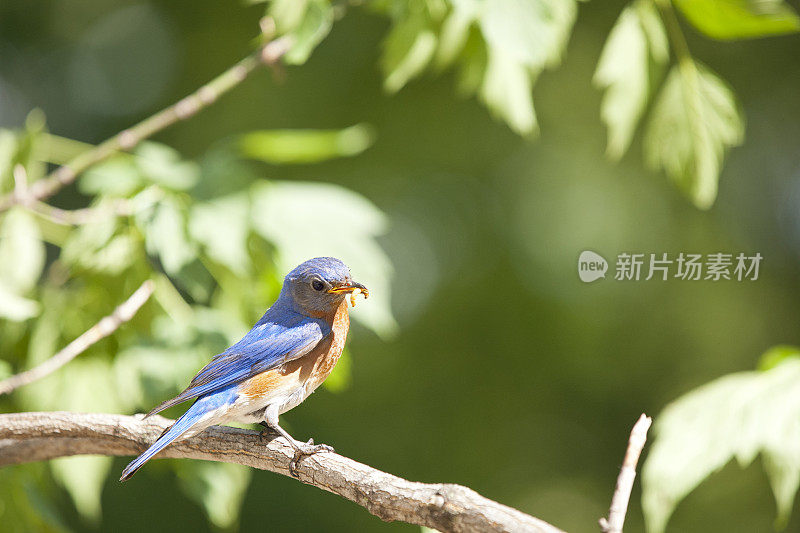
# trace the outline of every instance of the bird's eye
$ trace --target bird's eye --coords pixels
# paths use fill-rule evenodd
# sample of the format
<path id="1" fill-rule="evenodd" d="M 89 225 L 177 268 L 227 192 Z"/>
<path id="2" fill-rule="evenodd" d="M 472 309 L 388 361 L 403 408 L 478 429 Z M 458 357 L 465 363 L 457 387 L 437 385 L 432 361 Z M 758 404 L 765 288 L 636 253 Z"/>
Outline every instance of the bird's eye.
<path id="1" fill-rule="evenodd" d="M 324 286 L 323 282 L 318 279 L 316 279 L 312 281 L 312 287 L 317 291 L 322 291 L 324 287 Z"/>

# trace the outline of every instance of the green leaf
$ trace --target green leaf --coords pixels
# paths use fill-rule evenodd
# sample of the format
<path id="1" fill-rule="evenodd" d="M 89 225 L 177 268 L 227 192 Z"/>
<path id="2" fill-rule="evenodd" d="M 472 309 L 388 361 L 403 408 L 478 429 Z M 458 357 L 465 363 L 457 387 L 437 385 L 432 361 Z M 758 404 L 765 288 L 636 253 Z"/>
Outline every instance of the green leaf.
<path id="1" fill-rule="evenodd" d="M 495 53 L 504 56 L 506 61 L 512 61 L 530 67 L 535 75 L 546 66 L 553 66 L 559 63 L 577 13 L 576 2 L 569 0 L 487 0 L 480 15 L 480 27 L 489 47 L 495 49 Z"/>
<path id="2" fill-rule="evenodd" d="M 233 272 L 243 276 L 247 275 L 250 270 L 251 265 L 247 247 L 247 241 L 250 227 L 250 212 L 249 200 L 245 194 L 236 194 L 205 202 L 197 203 L 192 206 L 189 217 L 189 232 L 193 239 L 202 245 L 210 258 L 227 267 Z"/>
<path id="3" fill-rule="evenodd" d="M 52 533 L 59 532 L 67 533 L 72 530 L 65 525 L 55 504 L 58 499 L 49 475 L 47 475 L 45 463 L 30 463 L 21 465 L 16 465 L 12 468 L 0 468 L 0 501 L 4 502 L 2 520 L 4 531 L 11 533 L 23 533 L 31 531 Z"/>
<path id="4" fill-rule="evenodd" d="M 111 369 L 108 362 L 98 357 L 93 357 L 83 354 L 81 358 L 75 359 L 56 372 L 19 390 L 19 394 L 26 409 L 47 411 L 52 410 L 87 412 L 119 412 L 120 405 L 113 381 L 109 378 Z M 107 457 L 82 457 L 76 458 L 60 459 L 51 463 L 53 475 L 71 496 L 79 512 L 88 519 L 96 522 L 100 519 L 102 487 L 111 464 L 111 459 Z"/>
<path id="5" fill-rule="evenodd" d="M 292 39 L 292 44 L 290 49 L 284 57 L 285 61 L 290 64 L 301 64 L 306 62 L 316 46 L 329 34 L 334 20 L 334 12 L 329 0 L 273 0 L 267 13 L 275 22 L 278 35 L 289 35 Z"/>
<path id="6" fill-rule="evenodd" d="M 374 131 L 368 124 L 358 124 L 341 130 L 264 130 L 247 133 L 239 138 L 239 150 L 246 157 L 276 164 L 315 163 L 335 158 L 358 155 L 371 146 L 374 141 Z"/>
<path id="7" fill-rule="evenodd" d="M 131 408 L 149 408 L 165 398 L 175 394 L 184 388 L 194 375 L 208 360 L 213 351 L 204 346 L 193 346 L 186 343 L 182 345 L 163 346 L 137 345 L 126 348 L 115 357 L 109 378 L 116 384 L 116 389 L 122 404 Z M 181 330 L 186 331 L 187 327 L 182 327 Z"/>
<path id="8" fill-rule="evenodd" d="M 657 99 L 645 134 L 644 147 L 646 160 L 653 168 L 662 168 L 681 190 L 701 209 L 707 209 L 712 205 L 717 195 L 719 174 L 727 149 L 742 142 L 744 134 L 744 120 L 734 94 L 724 82 L 703 66 L 690 60 L 683 60 L 671 70 Z"/>
<path id="9" fill-rule="evenodd" d="M 137 220 L 145 235 L 146 248 L 149 253 L 158 256 L 165 271 L 171 275 L 175 275 L 186 265 L 196 258 L 196 249 L 192 241 L 188 238 L 183 208 L 173 197 L 166 197 L 151 210 L 149 216 L 142 214 L 137 214 Z"/>
<path id="10" fill-rule="evenodd" d="M 385 77 L 384 87 L 390 92 L 397 92 L 411 79 L 421 74 L 431 63 L 438 71 L 452 64 L 459 64 L 459 86 L 462 92 L 470 95 L 475 93 L 494 115 L 503 120 L 516 132 L 524 135 L 533 133 L 537 129 L 532 96 L 532 87 L 542 70 L 559 63 L 577 13 L 577 2 L 572 0 L 452 0 L 446 3 L 434 0 L 412 0 L 408 2 L 386 2 L 376 4 L 377 8 L 389 13 L 393 19 L 393 26 L 385 42 L 382 66 Z"/>
<path id="11" fill-rule="evenodd" d="M 652 533 L 662 533 L 672 512 L 679 502 L 705 479 L 735 458 L 742 467 L 747 467 L 760 452 L 777 504 L 779 524 L 786 524 L 800 481 L 800 390 L 800 351 L 768 370 L 736 373 L 716 380 L 685 395 L 669 405 L 657 418 L 654 428 L 655 438 L 642 471 L 643 487 L 642 501 L 648 529 Z"/>
<path id="12" fill-rule="evenodd" d="M 465 2 L 463 7 L 459 9 L 458 2 L 454 2 L 455 7 L 443 22 L 439 36 L 434 61 L 435 66 L 440 70 L 454 63 L 465 47 L 469 36 L 470 28 L 475 20 L 477 9 L 477 3 L 471 2 Z"/>
<path id="13" fill-rule="evenodd" d="M 792 7 L 782 0 L 674 0 L 675 4 L 692 25 L 709 37 L 722 40 L 763 37 L 797 32 L 800 28 L 800 19 Z"/>
<path id="14" fill-rule="evenodd" d="M 320 256 L 332 256 L 340 258 L 350 267 L 354 278 L 363 283 L 371 290 L 369 300 L 362 302 L 353 311 L 354 317 L 378 333 L 386 335 L 395 332 L 396 325 L 390 306 L 392 267 L 388 258 L 375 239 L 385 232 L 388 225 L 386 216 L 367 199 L 346 189 L 330 184 L 274 181 L 267 184 L 257 184 L 253 190 L 253 227 L 257 232 L 277 247 L 277 263 L 280 270 L 285 273 L 309 258 Z"/>
<path id="15" fill-rule="evenodd" d="M 26 409 L 47 411 L 54 410 L 84 412 L 118 412 L 121 406 L 114 382 L 110 379 L 111 367 L 107 360 L 83 353 L 80 357 L 70 362 L 56 372 L 19 390 L 19 394 Z"/>
<path id="16" fill-rule="evenodd" d="M 34 288 L 41 274 L 45 261 L 45 249 L 38 226 L 33 215 L 21 208 L 14 208 L 7 212 L 0 228 L 0 285 L 5 286 L 7 290 L 22 295 Z"/>
<path id="17" fill-rule="evenodd" d="M 40 311 L 40 305 L 36 301 L 22 297 L 12 292 L 0 283 L 0 316 L 9 320 L 17 322 L 23 321 L 38 315 Z"/>
<path id="18" fill-rule="evenodd" d="M 759 371 L 766 371 L 775 367 L 788 358 L 796 357 L 800 350 L 798 347 L 786 345 L 780 345 L 771 348 L 760 357 L 757 367 Z"/>
<path id="19" fill-rule="evenodd" d="M 140 252 L 140 240 L 127 230 L 118 234 L 120 225 L 112 207 L 106 204 L 98 204 L 93 207 L 98 214 L 97 219 L 82 225 L 71 232 L 64 243 L 61 258 L 66 264 L 79 266 L 89 270 L 115 275 L 121 273 L 132 265 Z"/>
<path id="20" fill-rule="evenodd" d="M 488 0 L 476 11 L 477 23 L 485 41 L 486 51 L 486 62 L 478 92 L 480 98 L 495 115 L 502 119 L 516 132 L 523 135 L 536 133 L 537 126 L 533 103 L 532 88 L 539 75 L 545 68 L 559 63 L 577 13 L 576 2 L 567 0 Z M 469 75 L 473 76 L 479 75 L 480 61 L 466 64 L 474 71 Z M 456 5 L 466 9 L 473 9 L 473 4 L 460 2 Z"/>
<path id="21" fill-rule="evenodd" d="M 8 378 L 13 374 L 12 367 L 10 363 L 4 360 L 0 360 L 0 381 Z"/>
<path id="22" fill-rule="evenodd" d="M 88 195 L 104 195 L 122 197 L 127 197 L 142 187 L 145 181 L 139 170 L 134 164 L 133 159 L 128 155 L 120 155 L 92 167 L 81 175 L 78 181 L 78 188 L 81 193 Z"/>
<path id="23" fill-rule="evenodd" d="M 422 73 L 433 57 L 437 44 L 437 37 L 433 30 L 434 20 L 425 0 L 410 0 L 407 5 L 407 9 L 403 16 L 396 19 L 394 24 L 384 42 L 384 49 L 380 64 L 384 73 L 384 88 L 391 93 L 395 93 L 405 86 L 407 82 Z"/>
<path id="24" fill-rule="evenodd" d="M 608 128 L 607 156 L 617 160 L 626 152 L 647 103 L 649 87 L 648 79 L 651 61 L 662 65 L 666 60 L 666 38 L 663 26 L 651 2 L 640 2 L 629 6 L 623 10 L 605 44 L 594 77 L 595 85 L 606 89 L 601 105 L 601 116 Z"/>
<path id="25" fill-rule="evenodd" d="M 505 121 L 512 130 L 521 135 L 529 134 L 534 132 L 538 129 L 532 98 L 532 80 L 526 67 L 503 54 L 496 53 L 490 48 L 485 76 L 479 92 L 480 98 L 497 117 Z"/>
<path id="26" fill-rule="evenodd" d="M 211 522 L 219 528 L 228 529 L 236 524 L 241 506 L 251 477 L 251 470 L 245 466 L 218 462 L 181 462 L 178 466 L 178 473 L 181 486 L 184 492 L 195 501 L 202 505 Z"/>
<path id="27" fill-rule="evenodd" d="M 187 190 L 193 187 L 199 180 L 199 168 L 196 163 L 182 160 L 179 153 L 168 146 L 152 142 L 144 142 L 136 149 L 135 156 L 136 165 L 145 178 L 154 183 L 173 190 Z"/>
<path id="28" fill-rule="evenodd" d="M 94 524 L 99 524 L 101 517 L 101 503 L 102 489 L 112 464 L 112 458 L 101 456 L 78 456 L 55 459 L 49 462 L 54 477 L 65 489 L 72 499 L 78 512 L 85 518 Z"/>
<path id="29" fill-rule="evenodd" d="M 5 129 L 0 129 L 0 191 L 10 191 L 13 187 L 13 175 L 14 157 L 16 152 L 17 144 L 16 136 L 12 131 Z"/>

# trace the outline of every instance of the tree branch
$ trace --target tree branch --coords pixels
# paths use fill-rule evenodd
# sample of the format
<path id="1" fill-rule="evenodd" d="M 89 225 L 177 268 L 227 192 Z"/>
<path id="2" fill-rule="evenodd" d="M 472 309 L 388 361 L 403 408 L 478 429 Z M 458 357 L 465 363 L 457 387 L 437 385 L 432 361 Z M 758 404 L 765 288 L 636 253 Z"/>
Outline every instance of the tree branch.
<path id="1" fill-rule="evenodd" d="M 322 452 L 303 459 L 298 466 L 299 480 L 351 500 L 385 521 L 399 520 L 444 531 L 564 533 L 548 523 L 488 499 L 465 487 L 453 484 L 428 484 L 409 481 L 381 471 L 334 453 Z M 85 414 L 62 412 L 0 414 L 0 466 L 39 461 L 80 454 L 93 454 L 117 456 L 138 454 L 145 450 L 172 421 L 158 416 L 147 418 L 107 414 Z M 290 476 L 289 463 L 293 456 L 293 449 L 280 437 L 266 436 L 269 441 L 261 442 L 258 432 L 230 427 L 213 426 L 197 436 L 175 442 L 156 457 L 204 459 L 239 464 Z"/>
<path id="2" fill-rule="evenodd" d="M 27 184 L 27 171 L 22 164 L 16 164 L 13 171 L 15 186 L 14 190 L 15 204 L 25 208 L 38 215 L 57 224 L 66 225 L 80 225 L 96 221 L 108 214 L 105 210 L 90 207 L 72 210 L 66 210 L 52 206 L 33 197 L 29 192 Z M 112 200 L 111 213 L 120 216 L 127 216 L 133 214 L 129 200 L 120 198 Z"/>
<path id="3" fill-rule="evenodd" d="M 153 293 L 154 285 L 153 280 L 146 280 L 126 301 L 121 304 L 109 315 L 103 318 L 96 324 L 57 353 L 34 368 L 12 376 L 0 382 L 0 395 L 10 393 L 15 389 L 38 380 L 55 371 L 73 359 L 92 345 L 116 331 L 120 325 L 130 320 Z"/>
<path id="4" fill-rule="evenodd" d="M 652 423 L 652 418 L 642 414 L 631 431 L 628 445 L 624 459 L 617 481 L 616 487 L 613 495 L 608 518 L 601 518 L 599 521 L 601 529 L 604 533 L 622 533 L 623 526 L 632 489 L 636 474 L 636 467 L 646 441 L 647 433 Z"/>
<path id="5" fill-rule="evenodd" d="M 144 140 L 179 121 L 186 120 L 213 103 L 221 96 L 244 81 L 259 66 L 266 65 L 275 66 L 290 47 L 289 38 L 284 36 L 267 43 L 258 50 L 240 61 L 211 81 L 176 103 L 162 110 L 77 156 L 71 161 L 55 170 L 45 177 L 31 184 L 25 192 L 25 197 L 20 197 L 18 189 L 0 198 L 0 213 L 24 201 L 38 201 L 53 195 L 66 185 L 70 184 L 85 170 L 118 152 L 131 150 Z"/>

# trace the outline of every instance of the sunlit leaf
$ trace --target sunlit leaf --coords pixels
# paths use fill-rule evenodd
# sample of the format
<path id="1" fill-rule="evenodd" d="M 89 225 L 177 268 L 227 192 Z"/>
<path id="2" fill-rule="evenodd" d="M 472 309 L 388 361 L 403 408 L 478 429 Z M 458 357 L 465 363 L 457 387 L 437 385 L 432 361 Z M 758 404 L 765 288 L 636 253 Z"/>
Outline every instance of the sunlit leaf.
<path id="1" fill-rule="evenodd" d="M 285 61 L 290 64 L 301 64 L 307 61 L 314 49 L 330 32 L 334 18 L 334 11 L 329 0 L 273 0 L 267 12 L 275 22 L 278 35 L 288 35 L 291 39 L 291 47 L 284 57 Z"/>
<path id="2" fill-rule="evenodd" d="M 48 411 L 53 410 L 87 412 L 119 412 L 120 405 L 113 381 L 110 377 L 110 365 L 104 360 L 84 354 L 81 358 L 77 358 L 56 372 L 19 390 L 19 394 L 25 407 L 32 410 Z M 76 460 L 71 458 L 57 461 L 52 464 L 54 477 L 58 480 L 71 496 L 79 512 L 90 520 L 98 520 L 100 515 L 102 487 L 112 460 L 104 457 L 87 457 Z"/>
<path id="3" fill-rule="evenodd" d="M 505 60 L 514 62 L 531 68 L 535 75 L 546 66 L 558 64 L 577 13 L 576 1 L 568 0 L 486 0 L 480 15 L 480 27 L 489 47 L 495 49 L 495 53 L 503 56 Z"/>
<path id="4" fill-rule="evenodd" d="M 125 229 L 119 232 L 121 225 L 118 218 L 110 205 L 99 204 L 93 207 L 95 218 L 91 221 L 81 225 L 69 233 L 63 244 L 61 258 L 67 265 L 73 265 L 98 272 L 110 274 L 117 274 L 128 268 L 140 254 L 141 242 L 132 232 Z"/>
<path id="5" fill-rule="evenodd" d="M 36 301 L 18 295 L 12 292 L 0 284 L 0 316 L 9 320 L 20 322 L 36 316 L 39 312 L 40 306 Z"/>
<path id="6" fill-rule="evenodd" d="M 439 36 L 434 62 L 437 68 L 442 69 L 449 66 L 455 62 L 466 46 L 470 28 L 476 18 L 478 3 L 470 1 L 460 8 L 457 3 L 443 22 Z"/>
<path id="7" fill-rule="evenodd" d="M 199 168 L 196 163 L 182 160 L 179 153 L 173 149 L 165 145 L 152 142 L 144 142 L 136 149 L 135 158 L 136 165 L 144 177 L 152 182 L 173 190 L 186 190 L 192 188 L 197 182 L 199 178 Z"/>
<path id="8" fill-rule="evenodd" d="M 376 237 L 384 233 L 387 227 L 386 216 L 365 198 L 346 189 L 331 184 L 276 181 L 255 186 L 253 193 L 254 202 L 252 212 L 254 229 L 277 247 L 278 266 L 282 272 L 287 272 L 302 261 L 319 256 L 334 256 L 344 261 L 350 268 L 355 279 L 365 284 L 370 290 L 369 300 L 360 303 L 353 313 L 354 317 L 378 333 L 389 334 L 395 330 L 396 325 L 390 306 L 392 267 L 388 257 L 376 241 Z"/>
<path id="9" fill-rule="evenodd" d="M 624 9 L 608 37 L 600 58 L 594 77 L 594 83 L 605 90 L 601 106 L 601 116 L 608 128 L 607 154 L 612 158 L 617 159 L 623 155 L 628 147 L 647 103 L 649 87 L 648 77 L 651 61 L 663 64 L 667 60 L 664 29 L 655 12 L 654 4 L 649 2 L 633 4 Z"/>
<path id="10" fill-rule="evenodd" d="M 358 124 L 341 130 L 266 130 L 250 132 L 242 136 L 239 141 L 240 150 L 245 157 L 276 164 L 311 163 L 319 162 L 335 158 L 358 155 L 371 146 L 374 141 L 374 132 L 367 124 Z"/>
<path id="11" fill-rule="evenodd" d="M 10 363 L 4 360 L 0 360 L 0 380 L 4 380 L 12 375 L 12 368 Z"/>
<path id="12" fill-rule="evenodd" d="M 54 478 L 66 489 L 73 501 L 77 510 L 83 517 L 96 524 L 101 519 L 101 502 L 102 488 L 112 463 L 112 458 L 103 456 L 78 456 L 55 459 L 50 462 Z"/>
<path id="13" fill-rule="evenodd" d="M 2 511 L 2 521 L 4 532 L 13 533 L 26 533 L 30 531 L 43 532 L 66 532 L 71 531 L 63 522 L 55 505 L 57 499 L 55 487 L 52 483 L 44 463 L 29 463 L 0 469 L 0 502 L 3 502 Z"/>
<path id="14" fill-rule="evenodd" d="M 245 466 L 219 462 L 204 462 L 181 463 L 178 468 L 181 487 L 186 494 L 202 505 L 211 522 L 219 528 L 229 529 L 236 524 L 241 506 L 251 477 L 251 470 Z"/>
<path id="15" fill-rule="evenodd" d="M 13 187 L 13 178 L 12 174 L 17 143 L 15 134 L 11 131 L 6 129 L 0 129 L 0 191 L 10 191 Z"/>
<path id="16" fill-rule="evenodd" d="M 644 149 L 647 161 L 655 168 L 662 168 L 681 190 L 685 192 L 698 208 L 708 209 L 716 198 L 720 171 L 727 149 L 742 142 L 744 134 L 743 118 L 734 94 L 726 84 L 713 73 L 701 65 L 688 60 L 683 60 L 671 70 L 657 99 L 645 135 Z"/>
<path id="17" fill-rule="evenodd" d="M 251 266 L 247 248 L 247 241 L 250 224 L 250 207 L 248 198 L 243 194 L 237 194 L 205 202 L 197 203 L 192 206 L 189 216 L 189 231 L 193 239 L 202 244 L 209 257 L 218 262 L 225 265 L 237 274 L 244 275 L 248 273 Z"/>
<path id="18" fill-rule="evenodd" d="M 483 56 L 473 51 L 467 56 L 462 75 L 462 86 L 475 85 L 480 98 L 495 115 L 505 121 L 515 132 L 524 135 L 536 132 L 538 127 L 534 110 L 532 88 L 542 70 L 559 62 L 576 16 L 576 3 L 570 0 L 490 0 L 481 4 L 462 0 L 454 4 L 456 10 L 472 13 L 484 39 L 486 49 Z"/>
<path id="19" fill-rule="evenodd" d="M 186 265 L 196 258 L 196 248 L 188 237 L 183 208 L 172 198 L 166 198 L 160 202 L 148 213 L 140 214 L 137 218 L 145 233 L 145 240 L 148 253 L 158 256 L 166 272 L 175 275 Z"/>
<path id="20" fill-rule="evenodd" d="M 33 215 L 20 208 L 15 208 L 7 212 L 0 227 L 0 284 L 19 295 L 26 293 L 34 287 L 40 276 L 45 260 L 45 250 L 39 229 Z"/>
<path id="21" fill-rule="evenodd" d="M 133 409 L 148 409 L 164 399 L 175 394 L 187 386 L 193 376 L 214 354 L 199 347 L 183 346 L 163 346 L 140 345 L 127 348 L 117 355 L 113 363 L 112 372 L 109 377 L 116 383 L 117 391 L 123 403 Z"/>
<path id="22" fill-rule="evenodd" d="M 91 195 L 100 194 L 123 197 L 128 196 L 143 186 L 145 182 L 144 178 L 130 156 L 121 155 L 92 167 L 81 175 L 78 181 L 78 189 L 84 194 Z"/>
<path id="23" fill-rule="evenodd" d="M 737 373 L 718 379 L 683 396 L 668 406 L 656 419 L 654 429 L 655 439 L 643 468 L 643 493 L 642 500 L 649 532 L 656 533 L 663 531 L 670 516 L 679 502 L 705 479 L 735 458 L 742 467 L 749 465 L 760 452 L 777 504 L 779 524 L 786 524 L 800 480 L 800 352 L 796 349 L 794 356 L 785 358 L 769 370 Z"/>
<path id="24" fill-rule="evenodd" d="M 402 16 L 396 17 L 395 22 L 385 40 L 381 64 L 384 74 L 384 88 L 391 93 L 399 91 L 410 80 L 422 73 L 433 57 L 437 44 L 437 38 L 433 28 L 434 21 L 427 2 L 423 0 L 410 0 L 407 5 Z"/>
<path id="25" fill-rule="evenodd" d="M 509 57 L 502 54 L 497 54 L 490 50 L 484 80 L 479 92 L 481 100 L 489 107 L 492 112 L 507 123 L 511 129 L 520 134 L 528 134 L 536 131 L 537 125 L 532 96 L 532 82 L 526 68 Z"/>
<path id="26" fill-rule="evenodd" d="M 782 0 L 675 0 L 675 4 L 689 21 L 699 30 L 710 37 L 723 40 L 760 37 L 797 32 L 800 28 L 800 19 L 792 7 Z"/>

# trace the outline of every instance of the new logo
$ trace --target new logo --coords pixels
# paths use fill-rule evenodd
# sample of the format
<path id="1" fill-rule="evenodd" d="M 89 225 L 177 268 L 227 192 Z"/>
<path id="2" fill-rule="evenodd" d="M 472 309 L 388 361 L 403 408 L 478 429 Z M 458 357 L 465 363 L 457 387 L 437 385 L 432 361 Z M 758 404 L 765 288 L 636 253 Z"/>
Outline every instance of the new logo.
<path id="1" fill-rule="evenodd" d="M 608 262 L 601 256 L 593 251 L 586 250 L 581 253 L 578 260 L 578 274 L 582 282 L 589 283 L 601 278 L 605 278 L 605 274 L 608 269 Z"/>

